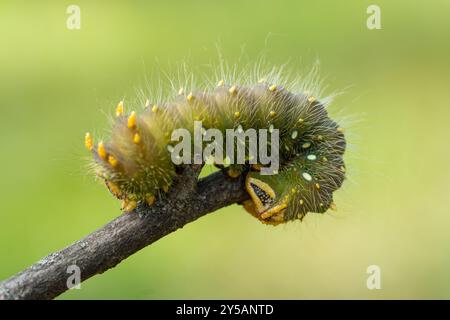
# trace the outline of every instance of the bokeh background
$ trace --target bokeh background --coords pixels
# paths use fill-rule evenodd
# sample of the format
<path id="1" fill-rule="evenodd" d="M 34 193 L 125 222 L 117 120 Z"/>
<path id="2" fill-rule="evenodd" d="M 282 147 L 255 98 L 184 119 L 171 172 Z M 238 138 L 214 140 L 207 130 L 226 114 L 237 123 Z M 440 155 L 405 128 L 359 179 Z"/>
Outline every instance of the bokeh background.
<path id="1" fill-rule="evenodd" d="M 101 134 L 108 126 L 108 117 L 119 100 L 133 101 L 137 91 L 151 81 L 154 73 L 170 71 L 178 62 L 189 60 L 194 67 L 207 64 L 217 56 L 217 43 L 224 58 L 232 63 L 238 63 L 243 54 L 251 61 L 263 53 L 272 64 L 290 62 L 307 68 L 318 57 L 329 91 L 343 91 L 331 108 L 331 114 L 347 115 L 349 147 L 347 155 L 349 178 L 336 195 L 337 213 L 308 216 L 304 222 L 277 227 L 264 226 L 235 205 L 204 217 L 135 254 L 117 267 L 82 284 L 82 289 L 65 293 L 59 299 L 123 298 L 128 299 L 180 298 L 358 298 L 450 298 L 450 152 L 448 148 L 450 109 L 450 3 L 446 1 L 303 1 L 33 1 L 2 0 L 0 4 L 0 115 L 1 176 L 0 183 L 0 279 L 7 278 L 49 253 L 62 248 L 98 228 L 120 214 L 119 206 L 103 185 L 87 173 L 83 137 L 86 130 Z M 368 30 L 366 8 L 373 2 L 381 7 L 382 30 Z M 81 7 L 81 30 L 66 29 L 67 8 L 71 3 Z M 381 290 L 367 290 L 367 267 L 374 264 L 381 267 Z"/>

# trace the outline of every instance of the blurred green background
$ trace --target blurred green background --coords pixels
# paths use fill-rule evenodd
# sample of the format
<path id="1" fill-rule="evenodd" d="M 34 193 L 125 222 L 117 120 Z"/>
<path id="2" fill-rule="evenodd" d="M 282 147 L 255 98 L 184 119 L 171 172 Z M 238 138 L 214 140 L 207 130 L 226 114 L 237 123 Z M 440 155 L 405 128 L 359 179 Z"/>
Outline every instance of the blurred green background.
<path id="1" fill-rule="evenodd" d="M 301 61 L 306 68 L 318 57 L 330 91 L 344 91 L 331 108 L 332 113 L 352 116 L 347 131 L 350 145 L 347 155 L 349 178 L 336 194 L 337 212 L 325 215 L 308 215 L 305 221 L 277 227 L 264 226 L 237 205 L 206 216 L 137 253 L 113 269 L 82 284 L 82 289 L 64 293 L 61 299 L 102 298 L 400 298 L 450 298 L 450 152 L 448 148 L 450 109 L 450 1 L 375 1 L 381 8 L 382 30 L 368 30 L 366 8 L 372 1 L 176 1 L 4 1 L 0 3 L 0 99 L 1 116 L 0 137 L 2 174 L 0 188 L 0 280 L 9 277 L 49 253 L 65 246 L 98 228 L 120 214 L 119 206 L 104 186 L 87 173 L 83 136 L 86 131 L 102 134 L 108 126 L 108 117 L 119 100 L 132 101 L 154 72 L 165 72 L 178 62 L 188 59 L 193 66 L 209 63 L 217 54 L 215 46 L 219 42 L 224 59 L 237 64 L 242 52 L 251 60 L 263 53 L 274 64 Z M 67 8 L 71 3 L 81 7 L 81 30 L 66 29 Z M 366 268 L 373 263 L 381 268 L 381 290 L 368 290 Z"/>

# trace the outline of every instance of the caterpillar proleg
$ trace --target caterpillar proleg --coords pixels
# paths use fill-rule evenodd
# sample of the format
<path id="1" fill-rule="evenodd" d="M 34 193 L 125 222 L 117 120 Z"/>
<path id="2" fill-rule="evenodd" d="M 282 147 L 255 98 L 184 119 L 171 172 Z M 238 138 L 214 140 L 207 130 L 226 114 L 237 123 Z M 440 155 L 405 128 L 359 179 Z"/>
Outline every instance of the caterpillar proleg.
<path id="1" fill-rule="evenodd" d="M 215 156 L 214 162 L 227 166 L 226 170 L 231 177 L 246 174 L 246 188 L 251 198 L 243 203 L 244 208 L 263 223 L 276 225 L 290 220 L 301 219 L 309 212 L 323 213 L 329 209 L 335 209 L 332 193 L 341 186 L 345 178 L 345 165 L 343 159 L 346 146 L 344 131 L 328 114 L 326 107 L 327 101 L 301 88 L 301 84 L 284 82 L 269 73 L 264 79 L 241 82 L 218 79 L 214 86 L 203 90 L 189 90 L 182 88 L 173 94 L 173 98 L 153 103 L 146 101 L 143 112 L 129 111 L 121 101 L 115 111 L 116 117 L 108 141 L 95 142 L 88 132 L 85 138 L 85 146 L 93 153 L 95 173 L 104 180 L 112 194 L 123 201 L 122 207 L 124 211 L 131 211 L 139 201 L 145 201 L 150 205 L 162 194 L 169 191 L 173 180 L 177 173 L 177 164 L 173 161 L 177 141 L 172 140 L 174 130 L 181 128 L 193 134 L 195 123 L 201 123 L 203 133 L 211 128 L 224 135 L 227 129 L 244 130 L 255 129 L 257 138 L 261 138 L 260 129 L 266 130 L 271 137 L 277 129 L 278 136 L 277 151 L 268 138 L 268 152 L 276 152 L 279 158 L 279 169 L 268 175 L 261 172 L 268 165 L 248 156 L 243 163 L 232 163 L 228 164 Z M 214 141 L 218 147 L 226 149 L 224 142 Z M 227 149 L 226 158 L 235 158 Z M 210 143 L 203 141 L 202 146 L 207 147 Z M 242 142 L 236 141 L 234 147 Z"/>

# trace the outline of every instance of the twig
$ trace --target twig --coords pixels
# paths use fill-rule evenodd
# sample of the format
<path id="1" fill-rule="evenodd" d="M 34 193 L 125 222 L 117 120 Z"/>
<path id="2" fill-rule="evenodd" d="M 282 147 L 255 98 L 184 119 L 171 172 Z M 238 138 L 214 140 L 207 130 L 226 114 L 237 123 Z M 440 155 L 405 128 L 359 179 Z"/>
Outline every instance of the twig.
<path id="1" fill-rule="evenodd" d="M 172 232 L 208 213 L 229 205 L 245 200 L 248 196 L 243 187 L 243 178 L 231 179 L 221 172 L 217 172 L 201 180 L 197 180 L 201 166 L 186 167 L 165 199 L 159 201 L 152 206 L 141 205 L 131 213 L 124 214 L 92 233 L 62 250 L 49 255 L 23 271 L 0 283 L 0 300 L 7 299 L 51 299 L 68 290 L 67 280 L 70 275 L 67 271 L 68 266 L 75 265 L 80 268 L 82 281 L 101 273 L 113 267 L 134 253 Z"/>

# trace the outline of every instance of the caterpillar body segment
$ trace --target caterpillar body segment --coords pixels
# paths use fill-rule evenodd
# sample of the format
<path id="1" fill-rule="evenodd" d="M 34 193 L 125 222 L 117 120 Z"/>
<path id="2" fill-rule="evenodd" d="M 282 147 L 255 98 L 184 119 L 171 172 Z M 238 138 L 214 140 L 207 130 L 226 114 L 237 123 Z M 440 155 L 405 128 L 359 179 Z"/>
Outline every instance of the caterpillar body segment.
<path id="1" fill-rule="evenodd" d="M 251 198 L 243 203 L 245 209 L 264 223 L 276 225 L 290 220 L 301 219 L 309 212 L 323 213 L 330 208 L 334 209 L 333 194 L 342 184 L 345 177 L 345 165 L 343 160 L 346 144 L 343 129 L 328 116 L 324 103 L 306 92 L 294 93 L 280 85 L 264 81 L 254 84 L 228 84 L 221 79 L 215 88 L 205 91 L 188 91 L 181 88 L 171 102 L 152 104 L 147 102 L 143 112 L 126 111 L 122 102 L 117 106 L 116 115 L 109 141 L 95 144 L 91 135 L 87 134 L 85 138 L 86 147 L 93 153 L 95 173 L 104 180 L 112 194 L 123 201 L 123 211 L 133 210 L 138 201 L 144 201 L 150 205 L 160 196 L 169 191 L 173 180 L 177 173 L 177 167 L 171 157 L 176 141 L 172 141 L 172 131 L 182 128 L 194 135 L 195 123 L 201 122 L 202 130 L 215 129 L 225 137 L 227 129 L 242 130 L 255 129 L 259 137 L 259 129 L 267 129 L 270 136 L 275 128 L 279 130 L 279 170 L 272 175 L 263 175 L 260 171 L 266 165 L 249 158 L 242 164 L 226 164 L 226 159 L 213 159 L 218 166 L 226 169 L 231 178 L 246 174 L 246 188 Z M 224 141 L 221 146 L 226 158 L 234 158 L 235 154 L 227 154 Z M 204 148 L 210 143 L 202 141 Z M 239 142 L 234 141 L 234 151 Z M 269 153 L 273 147 L 268 145 Z"/>

